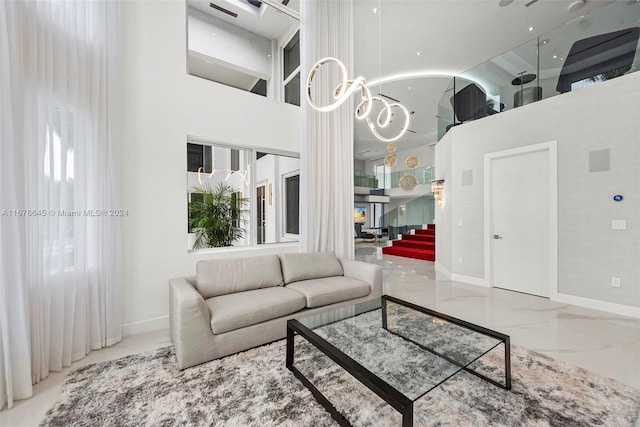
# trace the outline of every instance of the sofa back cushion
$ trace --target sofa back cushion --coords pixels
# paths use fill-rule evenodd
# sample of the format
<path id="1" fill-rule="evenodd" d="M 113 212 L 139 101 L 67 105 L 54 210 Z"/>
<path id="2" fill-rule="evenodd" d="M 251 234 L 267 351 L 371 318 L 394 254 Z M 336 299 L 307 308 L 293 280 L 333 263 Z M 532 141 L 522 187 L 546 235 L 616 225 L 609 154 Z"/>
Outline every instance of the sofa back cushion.
<path id="1" fill-rule="evenodd" d="M 321 278 L 335 276 L 340 276 L 344 274 L 342 266 L 339 260 L 332 251 L 322 253 L 299 253 L 283 254 L 279 255 L 282 268 L 282 272 L 285 284 L 304 280 Z"/>
<path id="2" fill-rule="evenodd" d="M 199 261 L 196 266 L 196 290 L 206 299 L 216 296 L 257 289 L 283 285 L 283 279 L 278 255 L 263 256 L 217 260 L 207 260 Z"/>

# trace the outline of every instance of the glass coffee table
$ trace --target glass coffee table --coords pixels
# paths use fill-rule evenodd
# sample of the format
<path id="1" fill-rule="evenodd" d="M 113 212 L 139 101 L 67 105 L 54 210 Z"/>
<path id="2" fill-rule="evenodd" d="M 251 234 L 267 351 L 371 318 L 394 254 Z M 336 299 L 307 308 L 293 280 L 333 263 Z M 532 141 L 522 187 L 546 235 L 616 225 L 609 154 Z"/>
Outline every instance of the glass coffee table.
<path id="1" fill-rule="evenodd" d="M 463 370 L 505 389 L 511 389 L 510 354 L 510 336 L 386 295 L 378 299 L 302 318 L 289 320 L 287 324 L 286 365 L 341 425 L 351 425 L 334 406 L 294 364 L 294 337 L 297 333 L 402 414 L 402 426 L 413 426 L 413 403 L 421 397 Z M 504 381 L 497 381 L 474 370 L 473 363 L 500 345 L 504 346 Z"/>

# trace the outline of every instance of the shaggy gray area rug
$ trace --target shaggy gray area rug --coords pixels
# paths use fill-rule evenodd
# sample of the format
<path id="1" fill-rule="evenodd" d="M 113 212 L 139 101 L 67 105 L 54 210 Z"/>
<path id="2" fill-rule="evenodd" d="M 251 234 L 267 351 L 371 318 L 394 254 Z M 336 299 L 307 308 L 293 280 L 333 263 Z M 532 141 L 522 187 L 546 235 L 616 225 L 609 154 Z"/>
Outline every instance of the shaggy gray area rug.
<path id="1" fill-rule="evenodd" d="M 325 410 L 285 366 L 285 342 L 281 341 L 181 371 L 177 369 L 173 347 L 78 368 L 68 375 L 60 396 L 41 422 L 42 426 L 210 426 L 327 426 L 336 424 Z M 512 391 L 504 390 L 462 371 L 414 403 L 414 425 L 430 426 L 631 426 L 640 414 L 640 391 L 615 381 L 512 345 Z M 305 341 L 297 337 L 294 363 L 323 393 L 354 426 L 397 426 L 401 424 L 401 415 Z M 498 348 L 476 362 L 475 368 L 488 374 L 502 371 L 504 350 Z"/>

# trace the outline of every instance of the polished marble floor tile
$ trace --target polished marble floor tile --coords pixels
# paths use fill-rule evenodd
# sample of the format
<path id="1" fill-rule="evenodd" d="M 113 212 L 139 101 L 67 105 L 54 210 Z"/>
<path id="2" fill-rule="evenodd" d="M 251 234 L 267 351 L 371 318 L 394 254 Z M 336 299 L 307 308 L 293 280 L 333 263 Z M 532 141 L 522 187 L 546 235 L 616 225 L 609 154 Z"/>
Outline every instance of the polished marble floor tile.
<path id="1" fill-rule="evenodd" d="M 372 253 L 358 253 L 356 258 L 381 265 L 383 269 L 385 293 L 510 335 L 512 343 L 550 356 L 620 381 L 640 389 L 640 320 L 552 301 L 546 298 L 495 288 L 488 288 L 447 280 L 437 276 L 434 270 L 434 263 Z"/>

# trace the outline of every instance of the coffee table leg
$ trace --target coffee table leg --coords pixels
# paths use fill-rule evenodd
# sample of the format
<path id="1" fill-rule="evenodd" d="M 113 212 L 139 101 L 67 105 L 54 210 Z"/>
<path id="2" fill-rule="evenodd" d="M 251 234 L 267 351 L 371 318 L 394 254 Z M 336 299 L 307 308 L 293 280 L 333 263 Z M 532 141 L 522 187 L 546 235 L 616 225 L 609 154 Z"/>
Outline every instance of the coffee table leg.
<path id="1" fill-rule="evenodd" d="M 402 414 L 402 427 L 413 427 L 413 403 L 411 403 L 411 404 L 405 407 L 404 408 Z"/>
<path id="2" fill-rule="evenodd" d="M 382 311 L 382 328 L 386 330 L 387 330 L 387 301 L 384 295 L 381 297 Z"/>
<path id="3" fill-rule="evenodd" d="M 505 389 L 510 390 L 512 386 L 511 383 L 511 368 L 510 345 L 510 337 L 506 337 L 504 344 L 505 348 Z"/>
<path id="4" fill-rule="evenodd" d="M 295 333 L 294 330 L 287 325 L 286 349 L 286 368 L 293 366 L 294 356 L 294 337 Z"/>

